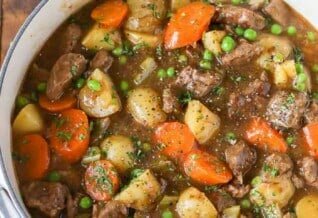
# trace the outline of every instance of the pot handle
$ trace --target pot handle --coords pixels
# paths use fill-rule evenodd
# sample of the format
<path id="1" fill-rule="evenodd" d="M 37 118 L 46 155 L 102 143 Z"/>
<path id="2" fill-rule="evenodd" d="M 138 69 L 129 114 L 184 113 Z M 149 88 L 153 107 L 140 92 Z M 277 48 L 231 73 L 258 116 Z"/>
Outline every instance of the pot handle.
<path id="1" fill-rule="evenodd" d="M 14 206 L 14 204 L 9 196 L 7 192 L 4 188 L 0 187 L 0 209 L 1 207 L 0 214 L 0 218 L 6 218 L 10 217 L 15 218 L 22 218 L 21 215 Z"/>

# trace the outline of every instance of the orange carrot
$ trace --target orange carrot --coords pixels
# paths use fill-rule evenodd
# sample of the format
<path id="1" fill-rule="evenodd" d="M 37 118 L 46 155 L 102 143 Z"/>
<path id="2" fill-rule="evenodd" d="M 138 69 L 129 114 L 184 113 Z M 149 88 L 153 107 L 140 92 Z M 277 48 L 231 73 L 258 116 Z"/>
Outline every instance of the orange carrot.
<path id="1" fill-rule="evenodd" d="M 110 27 L 115 28 L 119 27 L 128 13 L 128 5 L 121 0 L 109 0 L 104 3 L 98 6 L 92 11 L 91 16 L 91 17 L 103 26 L 103 27 L 108 28 Z"/>
<path id="2" fill-rule="evenodd" d="M 173 15 L 170 22 L 169 22 L 165 32 L 164 38 L 165 48 L 168 49 L 173 49 L 183 47 L 194 43 L 199 40 L 207 29 L 212 18 L 215 12 L 215 7 L 211 5 L 205 3 L 199 2 L 193 2 L 179 9 L 178 10 L 175 15 Z"/>
<path id="3" fill-rule="evenodd" d="M 309 124 L 303 128 L 303 134 L 305 141 L 305 145 L 308 147 L 310 155 L 315 156 L 313 157 L 318 158 L 318 123 L 313 123 Z"/>
<path id="4" fill-rule="evenodd" d="M 50 145 L 57 154 L 62 158 L 70 163 L 74 163 L 80 160 L 85 153 L 88 147 L 89 141 L 89 126 L 88 119 L 86 115 L 83 111 L 75 109 L 70 109 L 65 111 L 61 112 L 60 116 L 52 124 L 50 130 Z"/>
<path id="5" fill-rule="evenodd" d="M 195 145 L 195 138 L 191 131 L 190 130 L 187 125 L 177 122 L 173 122 L 169 123 L 165 123 L 161 125 L 156 129 L 155 134 L 155 140 L 156 142 L 164 145 L 165 146 L 162 151 L 163 154 L 168 156 L 171 158 L 175 159 L 179 159 L 182 155 L 186 154 L 192 150 Z"/>
<path id="6" fill-rule="evenodd" d="M 274 129 L 264 120 L 260 118 L 255 118 L 254 116 L 248 124 L 247 127 L 245 134 L 245 139 L 250 143 L 255 145 L 260 148 L 264 150 L 268 150 L 274 152 L 274 151 L 279 152 L 286 152 L 288 147 L 283 137 L 279 132 Z"/>
<path id="7" fill-rule="evenodd" d="M 18 143 L 14 147 L 14 157 L 18 175 L 22 180 L 27 181 L 42 179 L 45 175 L 49 167 L 50 159 L 48 144 L 42 136 L 37 134 L 27 135 L 21 138 Z"/>
<path id="8" fill-rule="evenodd" d="M 85 185 L 87 192 L 94 200 L 101 201 L 105 201 L 109 200 L 115 195 L 119 188 L 120 182 L 120 180 L 117 172 L 115 168 L 109 161 L 105 160 L 101 160 L 93 162 L 92 162 L 87 169 L 85 175 Z"/>
<path id="9" fill-rule="evenodd" d="M 75 106 L 77 101 L 76 97 L 75 97 L 68 95 L 64 96 L 60 99 L 56 101 L 52 101 L 48 99 L 46 95 L 41 95 L 39 99 L 39 105 L 44 109 L 50 112 L 59 112 L 64 110 L 69 109 Z"/>
<path id="10" fill-rule="evenodd" d="M 227 167 L 227 166 L 216 157 L 208 153 L 196 149 L 187 154 L 183 160 L 183 169 L 186 175 L 190 177 L 194 181 L 200 184 L 207 185 L 212 185 L 228 183 L 232 179 L 232 175 L 231 171 Z"/>

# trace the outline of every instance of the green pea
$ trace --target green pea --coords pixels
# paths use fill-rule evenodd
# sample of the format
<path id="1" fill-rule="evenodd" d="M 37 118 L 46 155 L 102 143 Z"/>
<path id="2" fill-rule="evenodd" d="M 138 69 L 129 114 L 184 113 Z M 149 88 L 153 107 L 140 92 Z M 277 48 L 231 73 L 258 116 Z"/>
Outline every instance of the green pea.
<path id="1" fill-rule="evenodd" d="M 206 60 L 212 61 L 213 57 L 213 56 L 212 52 L 206 49 L 205 50 L 203 54 L 203 59 Z"/>
<path id="2" fill-rule="evenodd" d="M 112 52 L 113 55 L 117 57 L 118 57 L 123 54 L 123 48 L 121 47 L 116 47 Z"/>
<path id="3" fill-rule="evenodd" d="M 46 91 L 47 84 L 44 82 L 42 82 L 38 84 L 36 88 L 38 92 L 43 93 Z"/>
<path id="4" fill-rule="evenodd" d="M 236 27 L 235 29 L 235 33 L 239 36 L 243 36 L 244 34 L 245 29 L 244 31 L 244 29 L 240 27 Z"/>
<path id="5" fill-rule="evenodd" d="M 205 60 L 201 60 L 199 64 L 202 69 L 207 70 L 211 70 L 212 69 L 212 65 L 211 61 Z"/>
<path id="6" fill-rule="evenodd" d="M 288 145 L 292 145 L 293 144 L 295 140 L 295 136 L 291 135 L 289 135 L 286 139 L 286 141 Z"/>
<path id="7" fill-rule="evenodd" d="M 308 33 L 307 31 L 307 38 L 310 42 L 314 42 L 316 39 L 316 34 L 313 32 L 309 31 Z"/>
<path id="8" fill-rule="evenodd" d="M 128 59 L 127 56 L 123 55 L 119 56 L 119 64 L 124 65 L 126 64 Z"/>
<path id="9" fill-rule="evenodd" d="M 275 35 L 280 35 L 282 32 L 283 31 L 282 26 L 281 26 L 278 24 L 273 24 L 271 27 L 271 33 Z"/>
<path id="10" fill-rule="evenodd" d="M 80 89 L 85 85 L 85 79 L 83 78 L 78 78 L 75 82 L 75 88 Z"/>
<path id="11" fill-rule="evenodd" d="M 92 206 L 93 202 L 92 202 L 91 198 L 90 198 L 86 196 L 84 197 L 83 197 L 80 199 L 79 206 L 84 209 L 88 209 Z"/>
<path id="12" fill-rule="evenodd" d="M 254 187 L 258 185 L 262 182 L 262 180 L 260 176 L 257 176 L 253 178 L 251 182 L 251 185 Z"/>
<path id="13" fill-rule="evenodd" d="M 231 0 L 231 1 L 233 5 L 237 5 L 241 4 L 242 0 Z"/>
<path id="14" fill-rule="evenodd" d="M 61 176 L 57 171 L 53 171 L 51 172 L 50 172 L 47 176 L 48 181 L 53 182 L 59 182 L 61 180 Z"/>
<path id="15" fill-rule="evenodd" d="M 180 63 L 184 63 L 182 64 L 187 63 L 188 59 L 189 58 L 185 55 L 183 54 L 178 56 L 178 62 Z"/>
<path id="16" fill-rule="evenodd" d="M 318 64 L 314 64 L 312 67 L 312 71 L 315 73 L 317 73 L 318 71 Z"/>
<path id="17" fill-rule="evenodd" d="M 121 91 L 127 91 L 129 88 L 129 83 L 128 82 L 123 80 L 123 81 L 120 82 L 120 87 Z"/>
<path id="18" fill-rule="evenodd" d="M 245 38 L 250 41 L 255 41 L 257 39 L 257 35 L 258 35 L 256 31 L 253 29 L 249 28 L 245 30 L 244 33 L 244 38 Z"/>
<path id="19" fill-rule="evenodd" d="M 161 217 L 164 218 L 173 218 L 173 214 L 170 210 L 166 210 L 162 213 Z"/>
<path id="20" fill-rule="evenodd" d="M 298 82 L 302 83 L 307 81 L 307 75 L 304 73 L 300 73 L 302 74 L 299 74 L 297 79 L 298 81 Z"/>
<path id="21" fill-rule="evenodd" d="M 163 69 L 159 69 L 157 73 L 157 76 L 161 79 L 165 78 L 167 75 L 166 71 Z"/>
<path id="22" fill-rule="evenodd" d="M 290 36 L 295 36 L 297 34 L 297 30 L 295 26 L 289 26 L 287 29 L 287 34 Z"/>
<path id="23" fill-rule="evenodd" d="M 101 85 L 99 81 L 92 79 L 91 81 L 90 79 L 87 83 L 87 85 L 91 90 L 96 91 L 100 91 L 101 89 Z"/>
<path id="24" fill-rule="evenodd" d="M 230 36 L 226 36 L 222 39 L 221 46 L 222 50 L 225 52 L 230 52 L 235 48 L 236 44 L 235 40 Z"/>
<path id="25" fill-rule="evenodd" d="M 167 76 L 170 77 L 174 77 L 175 75 L 175 69 L 173 67 L 169 67 L 167 70 Z"/>
<path id="26" fill-rule="evenodd" d="M 247 199 L 243 199 L 240 203 L 241 207 L 244 209 L 249 209 L 251 206 L 251 202 Z"/>
<path id="27" fill-rule="evenodd" d="M 298 83 L 300 82 L 296 83 L 295 88 L 299 91 L 305 91 L 306 89 L 306 85 L 303 81 L 303 83 Z"/>
<path id="28" fill-rule="evenodd" d="M 142 169 L 136 169 L 132 170 L 131 174 L 131 178 L 133 179 L 138 177 L 145 171 Z"/>
<path id="29" fill-rule="evenodd" d="M 27 97 L 21 95 L 17 97 L 16 101 L 16 105 L 18 108 L 22 108 L 31 102 L 29 100 Z"/>

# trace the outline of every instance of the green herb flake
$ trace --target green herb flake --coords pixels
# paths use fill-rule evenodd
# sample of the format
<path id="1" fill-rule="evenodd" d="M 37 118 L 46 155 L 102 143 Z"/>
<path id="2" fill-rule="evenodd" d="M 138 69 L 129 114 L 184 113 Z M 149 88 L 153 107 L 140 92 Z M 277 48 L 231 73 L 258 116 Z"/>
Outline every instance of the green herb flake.
<path id="1" fill-rule="evenodd" d="M 64 131 L 58 131 L 56 135 L 58 138 L 64 141 L 70 141 L 72 137 L 72 134 L 70 132 Z"/>

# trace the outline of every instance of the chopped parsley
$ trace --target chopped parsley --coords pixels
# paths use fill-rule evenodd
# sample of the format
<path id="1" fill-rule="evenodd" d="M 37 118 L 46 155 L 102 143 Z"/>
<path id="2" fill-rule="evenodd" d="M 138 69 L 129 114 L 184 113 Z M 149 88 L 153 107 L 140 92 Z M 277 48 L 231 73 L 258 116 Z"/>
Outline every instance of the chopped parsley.
<path id="1" fill-rule="evenodd" d="M 64 141 L 70 141 L 72 137 L 72 134 L 70 132 L 64 131 L 58 131 L 56 135 L 58 138 Z"/>
<path id="2" fill-rule="evenodd" d="M 157 9 L 157 5 L 153 3 L 151 3 L 147 5 L 147 8 L 152 11 L 154 17 L 158 19 L 162 18 L 161 17 L 161 16 Z"/>
<path id="3" fill-rule="evenodd" d="M 61 117 L 53 117 L 53 121 L 55 124 L 57 128 L 61 128 L 66 122 L 67 120 L 65 118 Z"/>
<path id="4" fill-rule="evenodd" d="M 295 142 L 296 138 L 294 135 L 288 135 L 286 139 L 286 141 L 289 146 L 293 144 Z"/>
<path id="5" fill-rule="evenodd" d="M 221 86 L 218 86 L 216 87 L 212 90 L 213 94 L 214 94 L 218 96 L 220 96 L 224 94 L 225 90 L 225 88 Z"/>
<path id="6" fill-rule="evenodd" d="M 237 138 L 235 134 L 236 133 L 230 132 L 228 132 L 225 137 L 225 139 L 228 143 L 233 144 L 235 144 L 237 140 Z"/>
<path id="7" fill-rule="evenodd" d="M 279 170 L 268 165 L 269 164 L 264 164 L 263 169 L 264 172 L 268 173 L 273 177 L 275 177 L 279 175 Z"/>
<path id="8" fill-rule="evenodd" d="M 294 48 L 294 58 L 296 63 L 299 63 L 304 61 L 304 56 L 300 48 Z"/>
<path id="9" fill-rule="evenodd" d="M 179 97 L 178 99 L 181 104 L 184 105 L 188 104 L 191 100 L 192 100 L 193 96 L 191 92 L 187 91 L 187 92 L 182 93 Z"/>
<path id="10" fill-rule="evenodd" d="M 70 71 L 73 76 L 76 76 L 78 72 L 78 66 L 77 65 L 73 65 L 72 64 L 71 69 Z"/>
<path id="11" fill-rule="evenodd" d="M 28 156 L 24 156 L 19 154 L 15 152 L 12 152 L 12 158 L 17 162 L 20 164 L 22 164 L 26 163 L 29 159 L 29 158 Z"/>

